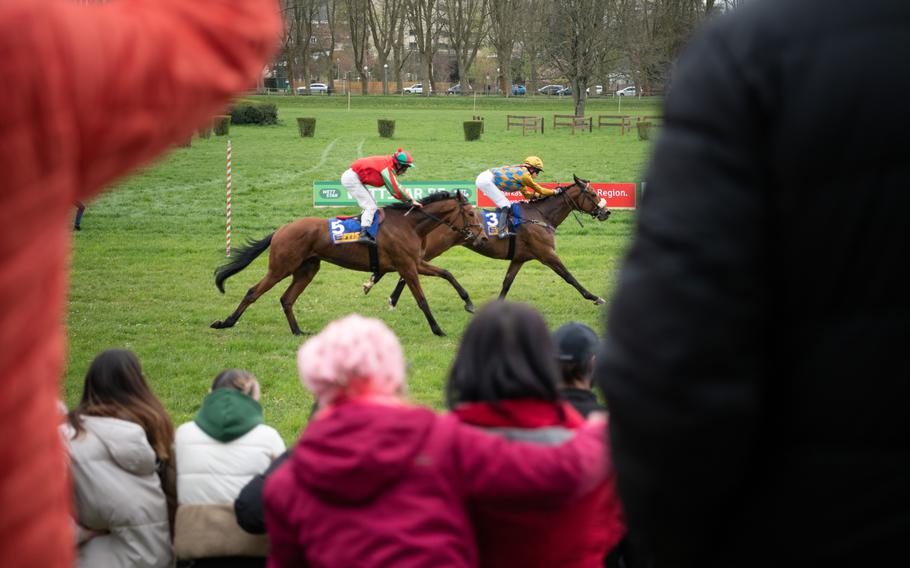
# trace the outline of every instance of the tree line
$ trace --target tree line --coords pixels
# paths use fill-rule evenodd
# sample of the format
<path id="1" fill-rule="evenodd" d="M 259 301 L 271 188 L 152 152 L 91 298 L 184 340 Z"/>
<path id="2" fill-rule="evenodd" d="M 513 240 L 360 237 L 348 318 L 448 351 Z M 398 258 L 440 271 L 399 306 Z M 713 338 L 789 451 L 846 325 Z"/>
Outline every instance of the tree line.
<path id="1" fill-rule="evenodd" d="M 400 93 L 406 68 L 416 70 L 425 97 L 436 91 L 436 81 L 442 76 L 461 83 L 463 95 L 481 87 L 481 75 L 492 78 L 497 92 L 509 97 L 513 83 L 520 82 L 532 93 L 544 79 L 569 84 L 578 114 L 583 114 L 588 88 L 600 84 L 605 89 L 619 81 L 635 85 L 642 94 L 660 94 L 672 78 L 672 63 L 694 29 L 708 18 L 741 4 L 746 0 L 281 0 L 286 25 L 279 65 L 286 67 L 292 90 L 298 82 L 306 89 L 312 77 L 325 76 L 333 91 L 340 62 L 359 79 L 362 92 L 366 95 L 370 73 L 390 79 Z M 392 90 L 384 79 L 384 93 Z"/>

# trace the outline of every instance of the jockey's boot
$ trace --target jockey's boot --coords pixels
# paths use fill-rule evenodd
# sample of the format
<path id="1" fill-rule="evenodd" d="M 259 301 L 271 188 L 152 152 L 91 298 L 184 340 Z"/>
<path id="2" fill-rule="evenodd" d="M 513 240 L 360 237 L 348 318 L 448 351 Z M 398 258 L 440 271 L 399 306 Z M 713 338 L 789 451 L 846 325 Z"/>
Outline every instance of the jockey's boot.
<path id="1" fill-rule="evenodd" d="M 376 242 L 374 238 L 369 234 L 368 229 L 362 228 L 359 235 L 357 242 L 375 246 Z"/>
<path id="2" fill-rule="evenodd" d="M 511 207 L 502 207 L 497 210 L 498 214 L 497 224 L 499 231 L 499 238 L 502 238 L 510 234 L 510 228 L 508 225 L 508 219 Z"/>

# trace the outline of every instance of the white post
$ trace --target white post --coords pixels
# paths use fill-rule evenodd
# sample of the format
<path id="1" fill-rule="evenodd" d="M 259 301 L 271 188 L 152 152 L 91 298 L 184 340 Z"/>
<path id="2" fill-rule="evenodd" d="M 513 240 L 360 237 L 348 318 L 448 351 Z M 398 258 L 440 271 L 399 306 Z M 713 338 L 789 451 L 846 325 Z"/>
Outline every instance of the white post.
<path id="1" fill-rule="evenodd" d="M 226 256 L 230 258 L 231 244 L 231 220 L 232 206 L 231 202 L 232 198 L 231 192 L 232 180 L 231 162 L 232 158 L 231 142 L 228 138 L 226 160 L 227 165 L 226 176 Z"/>
<path id="2" fill-rule="evenodd" d="M 473 111 L 476 112 L 476 89 L 474 89 L 473 92 Z"/>

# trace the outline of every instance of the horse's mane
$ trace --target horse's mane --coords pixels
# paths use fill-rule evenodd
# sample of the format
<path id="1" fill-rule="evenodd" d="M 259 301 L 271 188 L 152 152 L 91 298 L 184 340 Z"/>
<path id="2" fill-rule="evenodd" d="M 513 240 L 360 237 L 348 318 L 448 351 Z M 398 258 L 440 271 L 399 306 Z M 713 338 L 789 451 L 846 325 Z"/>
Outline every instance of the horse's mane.
<path id="1" fill-rule="evenodd" d="M 431 194 L 419 200 L 422 205 L 427 205 L 441 200 L 456 198 L 459 192 L 454 192 L 440 191 Z M 408 209 L 412 206 L 408 203 L 395 203 L 384 206 L 385 209 L 403 210 Z"/>

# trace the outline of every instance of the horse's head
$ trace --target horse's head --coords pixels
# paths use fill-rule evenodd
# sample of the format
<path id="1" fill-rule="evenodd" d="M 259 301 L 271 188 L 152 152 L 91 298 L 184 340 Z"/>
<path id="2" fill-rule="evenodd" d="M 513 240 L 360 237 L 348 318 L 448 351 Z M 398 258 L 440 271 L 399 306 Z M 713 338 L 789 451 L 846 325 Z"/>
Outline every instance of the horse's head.
<path id="1" fill-rule="evenodd" d="M 585 213 L 590 215 L 599 221 L 605 221 L 612 212 L 606 207 L 606 200 L 598 195 L 587 180 L 579 178 L 573 174 L 574 183 L 571 185 L 562 189 L 561 193 L 572 205 L 575 210 Z"/>
<path id="2" fill-rule="evenodd" d="M 461 227 L 466 240 L 473 240 L 473 245 L 477 246 L 487 239 L 486 233 L 484 229 L 484 220 L 482 214 L 478 209 L 471 205 L 466 196 L 460 191 L 456 190 L 456 200 L 459 206 Z"/>
<path id="3" fill-rule="evenodd" d="M 472 206 L 465 195 L 461 191 L 457 191 L 453 194 L 449 194 L 449 199 L 434 200 L 424 205 L 424 212 L 437 216 L 452 230 L 460 232 L 465 240 L 472 240 L 475 246 L 487 238 L 483 226 L 483 218 L 477 209 Z"/>

